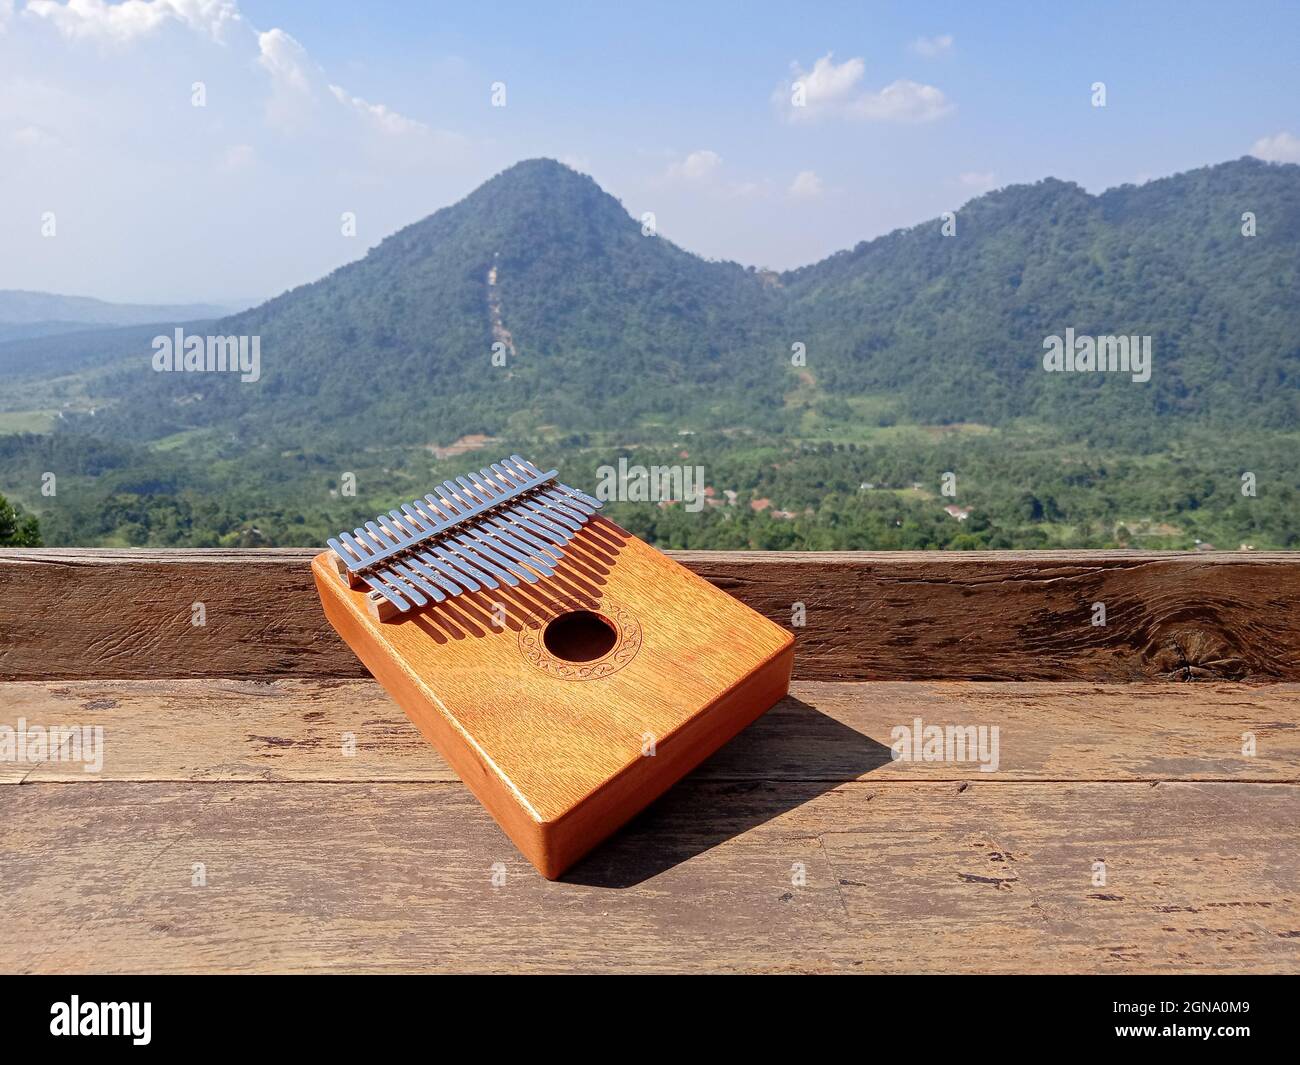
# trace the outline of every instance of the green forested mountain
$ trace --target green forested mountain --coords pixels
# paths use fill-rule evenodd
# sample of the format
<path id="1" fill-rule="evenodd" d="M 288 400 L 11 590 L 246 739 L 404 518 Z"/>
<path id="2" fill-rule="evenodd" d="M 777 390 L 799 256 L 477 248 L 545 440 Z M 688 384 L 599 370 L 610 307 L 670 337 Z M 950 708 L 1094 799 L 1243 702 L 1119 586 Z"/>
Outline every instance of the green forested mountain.
<path id="1" fill-rule="evenodd" d="M 590 179 L 547 159 L 516 164 L 460 202 L 396 233 L 353 264 L 241 314 L 187 330 L 260 337 L 260 380 L 242 384 L 234 374 L 153 372 L 148 337 L 78 335 L 1 343 L 0 489 L 39 513 L 51 541 L 170 543 L 308 542 L 480 457 L 439 460 L 430 448 L 481 433 L 564 465 L 579 484 L 620 455 L 705 464 L 711 484 L 738 492 L 739 505 L 699 513 L 620 505 L 622 520 L 665 543 L 699 546 L 1028 546 L 1129 542 L 1182 547 L 1212 536 L 1282 546 L 1293 541 L 1300 402 L 1300 167 L 1245 159 L 1095 196 L 1057 179 L 992 192 L 959 209 L 951 237 L 936 219 L 781 275 L 699 258 L 651 234 Z M 1079 334 L 1151 336 L 1152 378 L 1042 371 L 1043 338 L 1069 328 Z M 955 470 L 966 521 L 945 515 L 937 478 Z M 44 499 L 36 489 L 40 474 L 59 467 L 79 490 Z M 1263 489 L 1247 501 L 1238 490 L 1242 471 L 1258 474 Z M 358 497 L 337 494 L 342 472 L 360 474 Z M 806 364 L 791 364 L 794 344 L 806 350 Z"/>
<path id="2" fill-rule="evenodd" d="M 900 231 L 786 276 L 798 327 L 824 342 L 825 385 L 833 392 L 892 391 L 904 396 L 904 410 L 921 420 L 1003 423 L 1026 413 L 1114 439 L 1158 447 L 1165 435 L 1154 423 L 1165 418 L 1204 419 L 1222 425 L 1249 423 L 1284 428 L 1300 421 L 1300 169 L 1245 159 L 1142 185 L 1118 187 L 1094 198 L 1075 185 L 1055 180 L 1004 189 L 977 199 L 958 213 L 955 236 L 943 237 L 936 222 Z M 1041 372 L 1042 339 L 1070 327 L 1087 335 L 1143 334 L 1152 336 L 1153 370 L 1149 384 L 1136 386 L 1122 375 L 1052 375 Z M 1254 213 L 1256 236 L 1243 236 L 1243 214 Z"/>

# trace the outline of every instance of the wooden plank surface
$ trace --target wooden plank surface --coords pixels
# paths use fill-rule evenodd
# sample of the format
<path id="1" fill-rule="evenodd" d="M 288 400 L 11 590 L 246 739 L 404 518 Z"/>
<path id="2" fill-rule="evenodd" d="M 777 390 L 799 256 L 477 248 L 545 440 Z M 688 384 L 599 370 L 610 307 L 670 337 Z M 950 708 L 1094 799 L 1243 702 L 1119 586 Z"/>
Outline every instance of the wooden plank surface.
<path id="1" fill-rule="evenodd" d="M 821 553 L 676 552 L 674 557 L 778 623 L 790 627 L 798 604 L 806 610 L 806 625 L 791 628 L 797 637 L 795 675 L 803 679 L 1127 680 L 1160 678 L 1191 679 L 1300 680 L 1300 555 L 1293 553 L 1147 553 L 1117 552 Z M 127 551 L 7 549 L 0 552 L 0 679 L 197 677 L 362 676 L 362 667 L 324 622 L 308 568 L 312 551 Z M 1106 606 L 1106 625 L 1093 625 L 1096 603 Z M 191 623 L 198 602 L 206 613 L 204 626 Z"/>
<path id="2" fill-rule="evenodd" d="M 16 682 L 0 686 L 0 724 L 104 725 L 106 758 L 99 775 L 51 764 L 28 767 L 0 792 L 0 966 L 9 971 L 1079 971 L 1083 972 L 1300 971 L 1300 786 L 1297 782 L 1297 685 L 875 684 L 808 683 L 557 883 L 540 878 L 371 681 Z M 890 761 L 891 728 L 922 723 L 999 727 L 999 770 L 982 773 L 977 763 Z M 1242 732 L 1254 733 L 1257 754 L 1242 753 Z M 356 756 L 342 754 L 345 732 L 356 735 Z"/>
<path id="3" fill-rule="evenodd" d="M 523 860 L 474 800 L 455 784 L 48 783 L 3 789 L 0 966 L 16 972 L 263 971 L 1113 971 L 1300 971 L 1300 904 L 1295 785 L 1200 783 L 851 783 L 822 792 L 813 784 L 693 781 L 683 783 L 559 882 L 546 882 Z M 1096 862 L 1105 862 L 1106 884 L 1094 884 Z M 205 886 L 193 886 L 199 862 Z"/>
<path id="4" fill-rule="evenodd" d="M 891 682 L 795 682 L 790 695 L 699 768 L 694 776 L 715 781 L 841 782 L 858 780 L 1181 781 L 1296 782 L 1300 777 L 1300 684 L 1245 685 L 1236 683 L 1117 685 L 1067 683 Z M 37 763 L 0 762 L 0 782 L 455 782 L 457 777 L 374 680 L 217 680 L 21 682 L 0 684 L 0 726 L 101 726 L 105 732 L 102 769 L 88 774 L 79 762 L 45 759 Z M 997 770 L 980 771 L 978 761 L 894 761 L 889 753 L 898 725 L 913 728 L 918 717 L 924 726 L 972 726 L 998 730 Z M 1247 734 L 1254 739 L 1254 755 L 1243 754 Z"/>

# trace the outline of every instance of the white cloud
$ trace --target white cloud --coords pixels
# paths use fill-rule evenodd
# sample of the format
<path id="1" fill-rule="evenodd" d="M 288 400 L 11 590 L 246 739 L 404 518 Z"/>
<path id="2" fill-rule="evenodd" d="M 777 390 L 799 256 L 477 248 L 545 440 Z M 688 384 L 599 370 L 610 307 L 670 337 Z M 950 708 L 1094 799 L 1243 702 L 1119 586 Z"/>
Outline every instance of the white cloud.
<path id="1" fill-rule="evenodd" d="M 1263 137 L 1256 141 L 1252 147 L 1250 154 L 1264 161 L 1277 162 L 1300 162 L 1300 138 L 1286 131 L 1282 131 L 1270 137 Z"/>
<path id="2" fill-rule="evenodd" d="M 381 104 L 373 104 L 359 97 L 351 96 L 339 86 L 330 84 L 329 89 L 335 98 L 364 116 L 383 132 L 393 134 L 427 131 L 428 127 L 423 123 L 406 117 Z"/>
<path id="3" fill-rule="evenodd" d="M 679 178 L 698 181 L 712 177 L 721 165 L 722 159 L 717 153 L 706 149 L 690 152 L 684 159 L 673 163 L 669 166 L 667 174 L 668 178 Z"/>
<path id="4" fill-rule="evenodd" d="M 311 80 L 309 61 L 306 51 L 293 37 L 281 29 L 274 28 L 258 35 L 259 65 L 270 74 L 275 83 L 298 92 L 310 93 Z"/>
<path id="5" fill-rule="evenodd" d="M 6 28 L 7 21 L 13 16 L 14 6 L 13 0 L 0 0 L 0 33 L 4 33 Z"/>
<path id="6" fill-rule="evenodd" d="M 996 174 L 991 171 L 986 172 L 970 171 L 961 174 L 958 179 L 959 184 L 966 188 L 977 191 L 986 191 L 994 187 L 996 183 Z"/>
<path id="7" fill-rule="evenodd" d="M 219 165 L 224 172 L 234 173 L 246 170 L 256 162 L 256 150 L 249 144 L 238 144 L 230 147 L 222 154 Z"/>
<path id="8" fill-rule="evenodd" d="M 0 23 L 0 167 L 8 200 L 37 207 L 0 213 L 0 287 L 82 293 L 143 302 L 230 298 L 275 292 L 317 277 L 361 254 L 386 234 L 463 195 L 506 149 L 426 127 L 385 104 L 346 92 L 286 28 L 258 28 L 229 0 L 130 0 L 113 6 L 97 0 L 37 1 Z M 59 240 L 43 239 L 29 217 L 33 209 L 58 211 Z M 341 236 L 337 219 L 346 211 L 361 219 L 356 241 Z M 241 254 L 194 254 L 194 248 L 242 248 Z"/>
<path id="9" fill-rule="evenodd" d="M 285 30 L 275 27 L 260 33 L 243 18 L 236 0 L 128 0 L 111 4 L 101 0 L 30 0 L 25 11 L 55 27 L 68 40 L 90 40 L 125 45 L 146 39 L 168 24 L 179 25 L 216 42 L 255 44 L 257 65 L 270 76 L 271 94 L 265 105 L 266 118 L 280 129 L 305 124 L 326 87 L 340 104 L 367 117 L 374 127 L 386 133 L 424 132 L 428 128 L 380 103 L 372 103 L 326 82 L 325 76 L 302 45 Z M 0 0 L 0 5 L 12 6 L 12 0 Z"/>
<path id="10" fill-rule="evenodd" d="M 910 44 L 910 50 L 916 54 L 929 58 L 941 57 L 950 53 L 954 45 L 954 38 L 950 33 L 931 37 L 919 37 Z"/>
<path id="11" fill-rule="evenodd" d="M 851 113 L 856 117 L 874 120 L 920 123 L 934 120 L 947 114 L 953 109 L 942 91 L 935 87 L 908 80 L 898 80 L 875 93 L 870 93 L 853 102 Z"/>
<path id="12" fill-rule="evenodd" d="M 235 0 L 131 0 L 110 4 L 100 0 L 69 0 L 65 5 L 51 0 L 29 0 L 25 10 L 34 16 L 48 20 L 66 37 L 125 43 L 150 34 L 169 21 L 176 21 L 219 40 L 224 40 L 227 29 L 242 21 Z"/>
<path id="13" fill-rule="evenodd" d="M 829 53 L 816 61 L 811 72 L 798 72 L 796 84 L 802 86 L 805 104 L 809 109 L 844 101 L 865 75 L 865 61 L 860 58 L 852 58 L 837 66 L 833 61 L 833 55 Z"/>
<path id="14" fill-rule="evenodd" d="M 806 170 L 798 173 L 791 183 L 788 191 L 791 196 L 798 199 L 813 199 L 819 197 L 823 190 L 823 184 L 820 178 L 812 170 Z"/>
<path id="15" fill-rule="evenodd" d="M 860 86 L 865 74 L 865 61 L 855 57 L 837 65 L 829 53 L 815 62 L 811 71 L 804 72 L 797 63 L 793 65 L 793 79 L 778 85 L 772 95 L 772 101 L 781 115 L 791 122 L 812 121 L 832 117 L 871 121 L 927 122 L 949 113 L 953 108 L 941 90 L 933 86 L 904 79 L 897 80 L 876 91 L 866 90 Z"/>
<path id="16" fill-rule="evenodd" d="M 45 147 L 57 144 L 57 138 L 41 127 L 32 125 L 27 125 L 14 130 L 11 136 L 12 143 L 20 147 Z"/>

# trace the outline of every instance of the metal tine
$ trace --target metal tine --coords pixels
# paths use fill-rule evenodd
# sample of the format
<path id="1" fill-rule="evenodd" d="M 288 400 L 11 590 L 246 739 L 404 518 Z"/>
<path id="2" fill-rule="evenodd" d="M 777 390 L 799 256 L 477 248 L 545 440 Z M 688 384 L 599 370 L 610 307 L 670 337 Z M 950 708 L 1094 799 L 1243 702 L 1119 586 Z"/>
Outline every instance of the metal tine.
<path id="1" fill-rule="evenodd" d="M 485 541 L 487 548 L 496 552 L 492 557 L 498 562 L 511 568 L 511 572 L 518 572 L 528 583 L 536 583 L 538 577 L 528 568 L 521 568 L 520 564 L 512 556 L 514 552 L 506 552 L 502 546 L 484 537 L 482 527 L 488 523 L 485 519 L 471 527 L 470 533 Z M 497 497 L 490 489 L 478 484 L 476 479 L 471 483 L 464 478 L 456 478 L 468 494 L 476 493 L 483 501 L 488 502 Z M 498 488 L 497 492 L 504 492 L 505 488 Z M 549 571 L 544 575 L 550 575 Z"/>
<path id="2" fill-rule="evenodd" d="M 418 513 L 427 517 L 431 521 L 437 524 L 448 519 L 434 501 L 434 497 L 431 493 L 423 499 L 414 501 L 412 505 Z"/>
<path id="3" fill-rule="evenodd" d="M 463 558 L 449 542 L 431 545 L 431 550 L 436 550 L 438 558 L 455 573 L 464 575 L 457 578 L 463 583 L 469 585 L 472 592 L 484 589 L 496 589 L 501 585 L 486 567 L 474 561 Z"/>
<path id="4" fill-rule="evenodd" d="M 535 465 L 516 454 L 511 456 L 507 461 L 523 473 L 523 475 L 530 478 L 539 476 L 541 472 Z"/>
<path id="5" fill-rule="evenodd" d="M 523 550 L 526 558 L 530 558 L 536 551 L 520 540 L 506 523 L 487 515 L 476 527 L 477 532 L 489 527 L 498 537 L 514 546 L 516 550 Z M 502 484 L 494 478 L 489 469 L 483 469 L 478 477 L 471 475 L 473 482 L 481 496 L 487 499 L 495 499 L 495 493 L 504 494 L 510 491 L 511 486 Z M 481 485 L 479 476 L 491 484 L 491 488 Z M 545 546 L 538 541 L 539 548 Z M 548 571 L 545 576 L 551 576 Z"/>
<path id="6" fill-rule="evenodd" d="M 480 486 L 464 477 L 457 477 L 456 480 L 466 494 L 470 496 L 477 503 L 483 502 L 489 503 L 496 497 L 486 486 Z"/>
<path id="7" fill-rule="evenodd" d="M 508 566 L 506 561 L 484 546 L 463 536 L 450 537 L 446 543 L 480 567 L 485 567 L 506 582 L 509 587 L 516 587 L 520 583 L 519 579 Z"/>
<path id="8" fill-rule="evenodd" d="M 530 528 L 534 530 L 554 545 L 554 549 L 563 549 L 574 535 L 570 531 L 547 522 L 535 511 L 520 508 L 513 516 L 518 520 L 527 522 Z"/>
<path id="9" fill-rule="evenodd" d="M 529 479 L 529 478 L 520 472 L 512 469 L 506 466 L 502 463 L 493 463 L 490 467 L 500 478 L 504 479 L 511 488 L 516 487 L 520 484 Z"/>
<path id="10" fill-rule="evenodd" d="M 519 500 L 517 504 L 511 507 L 509 513 L 516 514 L 522 510 L 536 523 L 541 522 L 544 528 L 548 524 L 557 526 L 566 525 L 575 533 L 582 525 L 565 520 L 553 520 L 548 508 L 534 503 L 531 499 L 525 498 Z M 563 542 L 567 542 L 570 537 L 566 534 Z"/>
<path id="11" fill-rule="evenodd" d="M 450 538 L 436 538 L 424 546 L 423 550 L 456 575 L 456 579 L 467 585 L 470 591 L 478 591 L 485 587 L 492 589 L 499 587 L 498 583 L 484 567 L 474 565 L 471 560 L 462 559 L 457 553 L 449 549 Z"/>
<path id="12" fill-rule="evenodd" d="M 534 522 L 528 522 L 527 527 L 536 533 L 545 536 L 549 539 L 554 539 L 545 525 Z M 523 500 L 518 505 L 511 507 L 505 514 L 522 522 L 524 512 L 520 509 Z M 434 488 L 439 498 L 444 498 L 440 488 Z M 445 483 L 451 486 L 451 481 Z M 561 543 L 568 541 L 556 541 Z"/>
<path id="13" fill-rule="evenodd" d="M 444 542 L 436 539 L 425 548 L 431 552 L 438 550 L 438 557 L 450 565 L 454 565 L 459 570 L 463 570 L 471 576 L 461 580 L 471 580 L 474 586 L 469 590 L 478 591 L 482 585 L 493 589 L 499 587 L 499 583 L 482 567 L 474 565 L 471 560 L 461 558 L 447 549 Z M 429 496 L 427 505 L 436 513 L 438 512 L 437 504 L 433 502 L 433 496 Z"/>
<path id="14" fill-rule="evenodd" d="M 557 546 L 561 547 L 568 542 L 569 537 L 564 535 L 560 530 L 536 519 L 535 513 L 519 505 L 506 510 L 502 516 L 507 519 L 522 525 L 534 535 Z"/>
<path id="15" fill-rule="evenodd" d="M 435 583 L 424 576 L 407 560 L 400 562 L 396 562 L 391 565 L 392 569 L 405 580 L 432 597 L 434 602 L 442 602 L 448 597 L 446 592 Z"/>
<path id="16" fill-rule="evenodd" d="M 391 537 L 391 534 L 381 528 L 376 521 L 365 522 L 365 528 L 377 542 L 381 544 L 386 548 L 392 546 L 396 541 L 396 537 Z"/>
<path id="17" fill-rule="evenodd" d="M 508 458 L 503 460 L 501 464 L 514 471 L 516 477 L 530 477 L 535 476 L 539 472 L 538 468 L 529 463 L 518 455 L 512 455 Z"/>
<path id="18" fill-rule="evenodd" d="M 584 504 L 593 511 L 603 509 L 603 502 L 598 499 L 568 485 L 556 483 L 553 489 L 567 495 L 571 499 Z"/>
<path id="19" fill-rule="evenodd" d="M 482 528 L 473 528 L 466 535 L 477 549 L 491 552 L 490 557 L 507 567 L 509 572 L 516 573 L 529 583 L 536 583 L 538 576 L 527 564 L 528 559 L 519 557 L 514 549 L 492 538 Z"/>
<path id="20" fill-rule="evenodd" d="M 477 585 L 455 570 L 423 551 L 416 551 L 405 560 L 449 592 L 454 597 L 468 590 L 477 590 Z"/>
<path id="21" fill-rule="evenodd" d="M 553 490 L 544 490 L 528 496 L 528 501 L 535 502 L 545 502 L 548 508 L 553 508 L 583 523 L 590 517 L 591 513 L 586 508 L 575 505 L 571 499 Z"/>
<path id="22" fill-rule="evenodd" d="M 365 523 L 365 529 L 376 542 L 386 547 L 396 542 L 398 538 L 383 528 L 375 521 Z M 417 606 L 422 606 L 426 605 L 421 596 L 417 585 L 401 571 L 394 572 L 392 568 L 396 561 L 391 561 L 386 564 L 389 568 L 389 579 L 395 576 L 403 578 L 412 587 L 408 590 L 399 584 L 405 594 L 411 597 Z"/>
<path id="23" fill-rule="evenodd" d="M 448 564 L 455 563 L 454 573 L 459 569 L 464 569 L 476 585 L 491 588 L 499 587 L 498 582 L 493 579 L 490 572 L 484 572 L 485 567 L 472 565 L 467 567 L 465 562 L 461 561 L 457 555 L 444 550 L 439 553 L 439 558 L 444 558 Z"/>
<path id="24" fill-rule="evenodd" d="M 536 536 L 551 539 L 550 532 L 545 525 L 540 524 L 528 519 L 528 518 L 520 503 L 513 503 L 508 510 L 498 511 L 499 518 L 507 518 L 522 525 Z"/>
<path id="25" fill-rule="evenodd" d="M 492 498 L 502 495 L 509 490 L 507 486 L 502 484 L 497 478 L 493 476 L 489 469 L 485 468 L 476 473 L 467 475 L 470 481 L 480 493 Z"/>
<path id="26" fill-rule="evenodd" d="M 553 573 L 553 560 L 549 554 L 544 554 L 538 549 L 530 546 L 520 538 L 514 535 L 507 529 L 503 531 L 493 523 L 485 523 L 475 533 L 486 538 L 490 537 L 489 541 L 500 550 L 505 550 L 512 556 L 548 576 Z"/>
<path id="27" fill-rule="evenodd" d="M 463 556 L 454 549 L 454 537 L 436 539 L 426 547 L 447 565 L 453 567 L 453 572 L 464 572 L 467 576 L 461 579 L 472 584 L 472 592 L 484 588 L 495 589 L 501 585 L 493 576 L 493 571 L 476 558 Z"/>
<path id="28" fill-rule="evenodd" d="M 551 566 L 539 561 L 532 557 L 518 557 L 516 552 L 511 552 L 502 544 L 493 542 L 493 546 L 499 551 L 508 552 L 507 557 L 515 571 L 522 574 L 527 583 L 534 584 L 541 578 L 553 576 L 555 570 Z"/>
<path id="29" fill-rule="evenodd" d="M 500 588 L 503 582 L 509 585 L 509 581 L 502 577 L 501 581 L 494 576 L 496 569 L 477 556 L 473 556 L 469 551 L 450 541 L 439 547 L 444 557 L 461 569 L 476 575 L 483 586 L 493 590 Z"/>
<path id="30" fill-rule="evenodd" d="M 472 499 L 463 494 L 459 486 L 452 481 L 444 481 L 441 487 L 445 487 L 451 495 L 451 501 L 456 506 L 458 510 L 466 510 L 472 508 L 474 504 Z M 436 487 L 434 491 L 440 491 Z"/>
<path id="31" fill-rule="evenodd" d="M 522 524 L 513 524 L 501 518 L 492 518 L 486 524 L 500 530 L 499 535 L 507 535 L 535 554 L 550 552 L 549 557 L 558 562 L 560 557 L 554 553 L 556 549 L 548 543 L 530 532 Z"/>
<path id="32" fill-rule="evenodd" d="M 441 509 L 448 514 L 448 519 L 453 520 L 472 505 L 460 496 L 455 485 L 449 481 L 433 489 L 433 494 L 425 498 L 435 498 L 441 502 Z"/>
<path id="33" fill-rule="evenodd" d="M 344 532 L 339 537 L 359 559 L 365 559 L 371 552 L 351 534 Z"/>
<path id="34" fill-rule="evenodd" d="M 413 549 L 413 557 L 433 569 L 444 587 L 448 587 L 455 596 L 467 590 L 476 591 L 480 589 L 478 583 L 465 576 L 430 553 L 427 548 Z M 403 511 L 411 512 L 412 505 L 403 505 Z M 431 520 L 425 517 L 425 521 Z"/>
<path id="35" fill-rule="evenodd" d="M 403 611 L 428 604 L 427 596 L 438 602 L 466 592 L 536 581 L 554 574 L 572 539 L 603 503 L 554 479 L 554 471 L 544 472 L 517 454 L 443 483 L 428 494 L 326 542 L 361 581 Z"/>
<path id="36" fill-rule="evenodd" d="M 537 494 L 537 498 L 553 498 L 584 517 L 588 517 L 602 506 L 598 501 L 590 500 L 574 490 L 567 490 L 567 486 L 555 485 L 547 487 Z"/>
<path id="37" fill-rule="evenodd" d="M 599 500 L 570 486 L 556 482 L 546 492 L 542 493 L 542 497 L 549 497 L 559 496 L 565 498 L 569 504 L 581 504 L 593 513 L 603 507 L 603 503 Z M 512 455 L 509 461 L 522 472 L 515 477 L 522 475 L 531 478 L 540 476 L 541 471 L 533 464 L 517 455 Z"/>
<path id="38" fill-rule="evenodd" d="M 409 557 L 389 563 L 391 569 L 408 582 L 427 592 L 433 597 L 435 602 L 446 600 L 448 591 L 453 595 L 459 594 L 461 590 L 459 586 L 450 582 L 444 582 L 439 575 L 418 562 L 415 558 Z M 378 525 L 379 530 L 390 537 L 395 542 L 405 537 L 407 533 L 396 512 L 390 512 L 391 530 Z"/>
<path id="39" fill-rule="evenodd" d="M 410 600 L 414 606 L 426 606 L 427 601 L 418 588 L 401 574 L 396 572 L 391 567 L 378 571 L 378 575 L 395 587 L 401 594 Z"/>
<path id="40" fill-rule="evenodd" d="M 594 510 L 574 499 L 559 492 L 547 492 L 536 495 L 535 499 L 545 501 L 562 512 L 580 521 L 584 522 L 594 514 Z"/>
<path id="41" fill-rule="evenodd" d="M 353 536 L 360 544 L 373 554 L 377 553 L 383 549 L 383 544 L 379 539 L 364 528 L 358 528 L 353 530 Z"/>
<path id="42" fill-rule="evenodd" d="M 390 510 L 390 515 L 404 528 L 408 528 L 423 535 L 428 533 L 430 527 L 433 523 L 432 519 L 415 511 L 412 504 L 401 504 L 400 510 Z"/>
<path id="43" fill-rule="evenodd" d="M 565 512 L 550 501 L 550 493 L 543 493 L 536 496 L 529 496 L 520 500 L 520 505 L 529 507 L 552 519 L 557 523 L 569 526 L 573 531 L 577 531 L 586 520 L 587 515 L 578 515 L 579 520 L 575 521 L 565 516 Z M 545 504 L 538 501 L 546 500 Z"/>
<path id="44" fill-rule="evenodd" d="M 566 540 L 582 528 L 582 523 L 569 518 L 561 513 L 555 508 L 531 499 L 521 500 L 521 505 L 535 512 L 537 516 L 554 524 L 569 530 Z"/>
<path id="45" fill-rule="evenodd" d="M 381 539 L 367 529 L 358 528 L 353 531 L 352 536 L 359 544 L 370 552 L 370 558 L 384 549 Z"/>
<path id="46" fill-rule="evenodd" d="M 468 536 L 458 538 L 457 550 L 472 551 L 480 560 L 480 564 L 492 566 L 494 572 L 499 573 L 509 587 L 516 587 L 521 583 L 521 578 L 529 583 L 535 583 L 537 578 L 529 570 L 498 553 L 489 545 Z"/>
<path id="47" fill-rule="evenodd" d="M 554 568 L 550 565 L 537 559 L 533 556 L 522 556 L 502 543 L 494 540 L 489 541 L 496 550 L 504 554 L 515 571 L 523 575 L 525 581 L 530 584 L 535 584 L 539 579 L 553 576 Z"/>
<path id="48" fill-rule="evenodd" d="M 359 562 L 365 557 L 357 551 L 341 542 L 340 538 L 328 538 L 327 545 L 346 562 Z"/>
<path id="49" fill-rule="evenodd" d="M 454 576 L 472 592 L 480 591 L 480 584 L 471 577 L 461 575 L 460 571 L 450 567 L 450 563 L 440 556 L 435 558 L 432 552 L 438 542 L 431 542 L 421 547 L 417 554 L 427 562 L 435 564 L 450 576 Z M 401 508 L 409 513 L 413 510 L 418 517 L 433 524 L 437 524 L 444 519 L 438 517 L 438 509 L 431 504 L 417 500 Z"/>
<path id="50" fill-rule="evenodd" d="M 599 500 L 566 484 L 561 484 L 557 482 L 547 489 L 548 493 L 563 497 L 569 505 L 581 510 L 592 513 L 603 508 L 603 503 Z"/>
<path id="51" fill-rule="evenodd" d="M 480 558 L 484 564 L 492 566 L 495 572 L 502 574 L 504 579 L 515 578 L 512 587 L 517 585 L 520 574 L 516 572 L 521 567 L 495 549 L 494 545 L 477 534 L 475 530 L 468 530 L 463 534 L 452 538 L 450 542 L 460 550 L 472 552 Z"/>
<path id="52" fill-rule="evenodd" d="M 477 473 L 468 475 L 471 482 L 479 488 L 481 492 L 486 492 L 492 497 L 505 494 L 510 491 L 512 486 L 502 482 L 500 478 L 495 475 L 491 469 L 486 467 Z"/>
<path id="53" fill-rule="evenodd" d="M 411 597 L 417 606 L 422 606 L 426 604 L 418 600 L 421 593 L 421 583 L 398 562 L 389 562 L 375 572 L 382 577 L 395 585 L 406 594 Z"/>
<path id="54" fill-rule="evenodd" d="M 410 522 L 398 510 L 391 510 L 387 516 L 381 514 L 378 519 L 381 524 L 386 520 L 389 528 L 385 531 L 395 531 L 399 538 L 405 538 L 422 531 L 416 523 Z M 411 527 L 408 529 L 408 521 Z"/>
<path id="55" fill-rule="evenodd" d="M 362 579 L 366 584 L 383 595 L 401 611 L 406 612 L 410 611 L 411 605 L 401 593 L 390 588 L 375 576 L 364 575 Z"/>
<path id="56" fill-rule="evenodd" d="M 489 502 L 493 497 L 486 489 L 477 489 L 468 481 L 462 477 L 457 477 L 456 481 L 464 495 L 471 501 L 472 505 L 478 505 Z"/>
<path id="57" fill-rule="evenodd" d="M 462 593 L 465 589 L 453 579 L 456 571 L 446 572 L 447 567 L 441 565 L 421 551 L 412 549 L 411 554 L 402 559 L 403 562 L 454 596 Z M 395 525 L 400 529 L 405 528 L 397 511 L 391 511 L 390 515 Z"/>
<path id="58" fill-rule="evenodd" d="M 417 553 L 417 557 L 428 566 L 442 575 L 442 581 L 446 586 L 455 588 L 454 594 L 460 594 L 467 591 L 473 592 L 481 590 L 482 585 L 471 577 L 463 573 L 449 562 L 440 556 L 436 556 L 429 550 L 422 550 Z"/>

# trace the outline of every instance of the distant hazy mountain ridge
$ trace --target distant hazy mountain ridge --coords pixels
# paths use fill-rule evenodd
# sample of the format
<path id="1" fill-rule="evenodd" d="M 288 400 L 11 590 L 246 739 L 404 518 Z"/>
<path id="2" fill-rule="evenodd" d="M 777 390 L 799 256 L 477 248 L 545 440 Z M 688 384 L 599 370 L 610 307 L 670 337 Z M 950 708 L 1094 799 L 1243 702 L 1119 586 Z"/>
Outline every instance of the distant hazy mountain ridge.
<path id="1" fill-rule="evenodd" d="M 213 304 L 152 305 L 111 303 L 97 299 L 18 290 L 0 290 L 0 323 L 11 324 L 60 323 L 71 325 L 128 325 L 175 320 L 182 321 L 217 318 L 230 313 L 230 308 Z"/>

